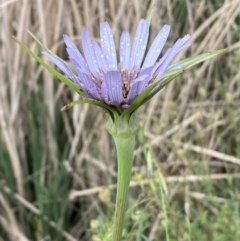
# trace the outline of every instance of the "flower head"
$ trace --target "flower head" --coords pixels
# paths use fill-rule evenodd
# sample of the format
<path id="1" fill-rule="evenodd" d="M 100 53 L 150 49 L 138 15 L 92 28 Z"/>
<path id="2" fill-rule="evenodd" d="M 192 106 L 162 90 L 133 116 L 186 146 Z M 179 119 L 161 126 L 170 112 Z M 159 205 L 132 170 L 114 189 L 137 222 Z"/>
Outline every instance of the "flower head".
<path id="1" fill-rule="evenodd" d="M 67 35 L 63 35 L 70 61 L 75 71 L 74 71 L 59 57 L 50 53 L 44 53 L 76 84 L 86 93 L 88 94 L 88 98 L 96 100 L 119 109 L 128 108 L 136 97 L 140 94 L 150 85 L 164 74 L 175 57 L 181 50 L 190 45 L 185 43 L 189 40 L 190 35 L 187 35 L 177 40 L 175 44 L 165 52 L 163 56 L 157 61 L 169 35 L 170 29 L 170 25 L 164 25 L 156 37 L 147 53 L 144 59 L 149 35 L 149 21 L 141 19 L 138 25 L 135 35 L 132 47 L 130 45 L 130 34 L 126 31 L 123 32 L 120 39 L 119 54 L 119 62 L 117 59 L 116 49 L 111 29 L 107 21 L 100 24 L 100 43 L 90 39 L 89 29 L 84 29 L 82 35 L 82 43 L 84 58 L 75 45 Z"/>

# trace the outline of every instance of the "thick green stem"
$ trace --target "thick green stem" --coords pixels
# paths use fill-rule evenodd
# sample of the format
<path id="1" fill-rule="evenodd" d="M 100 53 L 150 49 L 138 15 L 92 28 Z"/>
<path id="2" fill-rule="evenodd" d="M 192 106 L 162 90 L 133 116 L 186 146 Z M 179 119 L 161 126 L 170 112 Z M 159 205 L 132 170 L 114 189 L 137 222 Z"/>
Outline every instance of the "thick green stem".
<path id="1" fill-rule="evenodd" d="M 115 215 L 113 231 L 112 241 L 121 241 L 125 215 L 127 205 L 128 197 L 129 184 L 130 182 L 132 166 L 134 149 L 135 139 L 135 135 L 134 135 L 127 138 L 116 136 L 114 136 L 117 152 L 118 169 L 117 192 L 115 212 Z"/>

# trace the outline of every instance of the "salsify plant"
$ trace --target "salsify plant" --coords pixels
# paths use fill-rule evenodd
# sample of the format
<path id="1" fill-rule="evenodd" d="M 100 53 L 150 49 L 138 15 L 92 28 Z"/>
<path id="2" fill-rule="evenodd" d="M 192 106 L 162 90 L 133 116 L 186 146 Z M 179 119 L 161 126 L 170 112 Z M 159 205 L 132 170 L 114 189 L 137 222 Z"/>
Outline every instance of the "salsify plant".
<path id="1" fill-rule="evenodd" d="M 100 23 L 100 44 L 96 41 L 90 39 L 90 34 L 87 28 L 83 29 L 82 38 L 82 43 L 84 58 L 76 46 L 67 35 L 63 36 L 67 51 L 71 64 L 70 66 L 63 60 L 48 49 L 31 33 L 32 37 L 41 45 L 44 50 L 43 54 L 47 56 L 65 75 L 63 75 L 45 62 L 22 43 L 16 39 L 17 43 L 49 71 L 80 95 L 82 99 L 72 102 L 61 109 L 65 110 L 77 104 L 87 103 L 101 107 L 106 112 L 109 117 L 107 125 L 107 129 L 114 139 L 117 152 L 118 169 L 117 192 L 114 222 L 112 233 L 112 241 L 121 241 L 125 214 L 127 205 L 129 185 L 131 174 L 135 141 L 135 137 L 139 129 L 139 123 L 136 114 L 137 109 L 149 100 L 165 86 L 185 70 L 203 61 L 216 56 L 226 51 L 225 49 L 203 54 L 171 64 L 177 54 L 190 45 L 187 41 L 191 38 L 189 34 L 177 40 L 171 48 L 167 49 L 159 60 L 159 57 L 168 37 L 170 30 L 170 25 L 164 25 L 154 40 L 144 58 L 148 42 L 151 14 L 147 20 L 141 19 L 138 25 L 133 42 L 131 47 L 130 33 L 124 30 L 120 38 L 119 55 L 119 62 L 118 60 L 113 35 L 110 26 L 107 21 Z"/>

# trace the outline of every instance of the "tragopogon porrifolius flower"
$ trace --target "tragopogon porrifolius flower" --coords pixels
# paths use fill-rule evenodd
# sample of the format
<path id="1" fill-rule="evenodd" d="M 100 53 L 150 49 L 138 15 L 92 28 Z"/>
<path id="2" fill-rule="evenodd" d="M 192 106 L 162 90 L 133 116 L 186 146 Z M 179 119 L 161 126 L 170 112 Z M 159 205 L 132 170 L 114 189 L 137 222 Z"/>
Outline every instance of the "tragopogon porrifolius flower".
<path id="1" fill-rule="evenodd" d="M 118 108 L 128 108 L 133 100 L 157 79 L 163 75 L 177 54 L 183 49 L 191 45 L 185 43 L 190 39 L 190 35 L 186 35 L 182 38 L 178 39 L 174 45 L 166 51 L 159 61 L 157 61 L 167 40 L 170 30 L 170 25 L 164 25 L 156 37 L 147 53 L 144 59 L 149 36 L 149 21 L 141 19 L 138 25 L 135 35 L 132 47 L 129 32 L 125 31 L 121 34 L 119 50 L 119 62 L 118 60 L 112 32 L 108 22 L 102 22 L 100 25 L 100 40 L 101 45 L 96 41 L 90 39 L 89 29 L 84 28 L 82 35 L 82 46 L 85 59 L 75 45 L 67 35 L 64 35 L 64 41 L 67 47 L 67 51 L 72 65 L 75 70 L 75 74 L 71 69 L 61 58 L 48 52 L 44 52 L 68 77 L 93 99 Z"/>

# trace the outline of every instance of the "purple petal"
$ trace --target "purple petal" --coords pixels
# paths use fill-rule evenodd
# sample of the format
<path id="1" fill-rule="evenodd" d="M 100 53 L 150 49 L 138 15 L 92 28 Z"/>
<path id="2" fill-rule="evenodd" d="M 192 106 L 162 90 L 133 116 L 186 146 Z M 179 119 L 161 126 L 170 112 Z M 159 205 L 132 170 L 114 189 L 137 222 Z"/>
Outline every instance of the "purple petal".
<path id="1" fill-rule="evenodd" d="M 147 75 L 143 75 L 139 77 L 134 81 L 137 82 L 141 82 L 141 84 L 140 84 L 138 89 L 138 93 L 137 95 L 141 94 L 145 89 L 148 85 L 149 80 L 149 76 Z"/>
<path id="2" fill-rule="evenodd" d="M 60 70 L 64 72 L 64 74 L 68 76 L 72 81 L 79 85 L 80 85 L 80 83 L 76 76 L 73 73 L 69 67 L 62 59 L 57 56 L 50 54 L 46 52 L 43 52 L 43 54 L 47 56 L 55 65 L 57 65 Z"/>
<path id="3" fill-rule="evenodd" d="M 90 74 L 90 71 L 87 65 L 80 61 L 78 61 L 79 59 L 75 56 L 75 52 L 70 48 L 67 47 L 66 49 L 68 53 L 70 61 L 76 70 L 77 68 L 81 71 L 79 72 L 84 72 L 88 74 Z"/>
<path id="4" fill-rule="evenodd" d="M 123 86 L 123 82 L 120 74 L 119 71 L 108 71 L 106 74 L 106 81 L 108 96 L 110 101 L 113 105 L 120 106 L 121 103 L 123 99 L 122 90 Z"/>
<path id="5" fill-rule="evenodd" d="M 88 29 L 84 29 L 82 35 L 82 44 L 84 53 L 86 60 L 91 72 L 96 78 L 100 78 L 100 72 L 98 66 L 98 60 L 95 55 L 93 48 L 93 45 L 91 40 L 90 39 L 89 31 Z"/>
<path id="6" fill-rule="evenodd" d="M 69 58 L 71 63 L 76 71 L 79 77 L 79 73 L 80 73 L 84 72 L 84 73 L 89 74 L 89 72 L 85 72 L 83 71 L 78 61 L 74 59 L 73 60 L 70 56 Z"/>
<path id="7" fill-rule="evenodd" d="M 79 63 L 78 65 L 84 72 L 89 73 L 89 69 L 87 64 L 79 51 L 75 45 L 69 37 L 70 36 L 64 35 L 63 34 L 64 41 L 67 47 L 67 51 L 69 55 L 70 59 L 74 59 L 75 61 Z"/>
<path id="8" fill-rule="evenodd" d="M 192 35 L 188 34 L 186 35 L 182 38 L 180 40 L 182 43 L 183 46 L 191 37 L 191 36 Z"/>
<path id="9" fill-rule="evenodd" d="M 82 81 L 85 91 L 93 98 L 97 100 L 101 100 L 101 98 L 98 91 L 96 83 L 86 74 L 85 73 L 81 73 L 80 72 L 79 77 Z"/>
<path id="10" fill-rule="evenodd" d="M 108 94 L 108 90 L 107 86 L 106 81 L 103 81 L 101 85 L 101 90 L 102 98 L 104 99 L 105 103 L 109 104 Z"/>
<path id="11" fill-rule="evenodd" d="M 130 36 L 128 32 L 126 31 L 124 31 L 121 36 L 120 41 L 120 65 L 122 69 L 127 69 L 129 68 L 130 56 Z"/>
<path id="12" fill-rule="evenodd" d="M 171 63 L 175 57 L 182 49 L 185 43 L 190 39 L 190 35 L 187 35 L 182 38 L 178 39 L 172 48 L 168 49 L 162 59 L 164 60 L 160 60 L 161 64 L 160 62 L 159 67 L 157 71 L 157 78 L 161 76 L 166 70 Z"/>
<path id="13" fill-rule="evenodd" d="M 98 59 L 98 66 L 100 70 L 108 71 L 107 70 L 108 68 L 106 63 L 104 57 L 102 50 L 98 43 L 96 41 L 92 41 L 93 47 L 95 54 L 96 59 Z"/>
<path id="14" fill-rule="evenodd" d="M 69 36 L 64 34 L 63 36 L 65 44 L 66 44 L 66 46 L 74 50 L 75 50 L 75 51 L 80 53 L 76 46 L 70 38 Z"/>
<path id="15" fill-rule="evenodd" d="M 135 68 L 133 67 L 139 68 L 142 62 L 143 57 L 146 49 L 148 39 L 149 29 L 149 25 L 147 21 L 142 19 L 141 19 L 139 24 L 137 28 L 135 36 L 132 50 L 131 55 L 130 64 L 130 68 Z"/>
<path id="16" fill-rule="evenodd" d="M 138 76 L 139 77 L 143 76 L 144 75 L 148 75 L 148 77 L 150 77 L 152 73 L 154 68 L 156 67 L 153 66 L 148 67 L 143 69 L 142 68 Z"/>
<path id="17" fill-rule="evenodd" d="M 187 48 L 192 45 L 190 44 L 192 43 L 186 43 L 188 44 L 183 45 L 179 51 L 179 52 L 186 48 Z"/>
<path id="18" fill-rule="evenodd" d="M 165 44 L 169 34 L 170 30 L 170 26 L 165 24 L 158 34 L 154 40 L 149 50 L 142 67 L 145 68 L 154 65 L 162 50 Z"/>
<path id="19" fill-rule="evenodd" d="M 100 30 L 101 44 L 102 50 L 106 60 L 108 67 L 109 70 L 117 70 L 117 63 L 116 54 L 116 50 L 112 33 L 111 29 L 108 23 L 106 22 L 102 22 L 100 25 Z"/>
<path id="20" fill-rule="evenodd" d="M 130 88 L 127 98 L 126 102 L 129 104 L 135 99 L 135 97 L 139 95 L 146 87 L 148 82 L 148 75 L 142 75 L 142 76 L 137 78 Z"/>
<path id="21" fill-rule="evenodd" d="M 172 49 L 173 48 L 171 48 L 167 49 L 167 50 L 159 61 L 155 66 L 153 70 L 153 74 L 154 73 L 158 70 L 160 66 L 167 58 L 170 54 Z"/>

